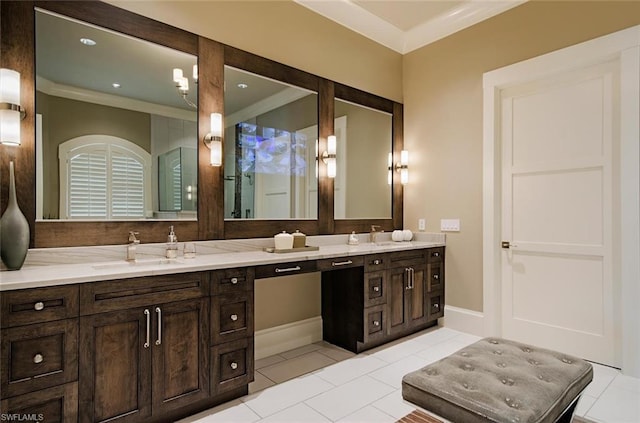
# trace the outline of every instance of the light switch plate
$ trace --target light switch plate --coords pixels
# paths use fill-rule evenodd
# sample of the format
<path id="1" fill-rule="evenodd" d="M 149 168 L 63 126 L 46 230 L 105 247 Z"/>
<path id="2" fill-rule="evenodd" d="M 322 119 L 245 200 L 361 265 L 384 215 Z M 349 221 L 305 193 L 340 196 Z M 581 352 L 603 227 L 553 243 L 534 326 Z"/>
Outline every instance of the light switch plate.
<path id="1" fill-rule="evenodd" d="M 426 229 L 426 221 L 424 218 L 420 218 L 419 220 L 418 218 L 418 230 L 421 231 L 425 231 Z"/>
<path id="2" fill-rule="evenodd" d="M 459 232 L 460 230 L 460 219 L 441 219 L 441 223 L 440 227 L 441 231 L 446 232 Z"/>

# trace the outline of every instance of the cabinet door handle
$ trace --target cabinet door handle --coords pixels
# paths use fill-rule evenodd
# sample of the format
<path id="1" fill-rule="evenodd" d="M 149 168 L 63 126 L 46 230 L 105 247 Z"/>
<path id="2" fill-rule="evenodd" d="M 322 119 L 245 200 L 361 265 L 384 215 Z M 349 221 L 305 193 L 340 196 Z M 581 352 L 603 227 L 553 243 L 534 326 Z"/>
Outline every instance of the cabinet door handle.
<path id="1" fill-rule="evenodd" d="M 44 360 L 44 358 L 42 354 L 38 353 L 36 354 L 35 354 L 33 358 L 33 362 L 36 364 L 42 363 Z"/>
<path id="2" fill-rule="evenodd" d="M 150 313 L 148 309 L 144 309 L 144 313 L 146 317 L 146 341 L 143 346 L 145 347 L 143 348 L 149 348 L 150 344 Z"/>
<path id="3" fill-rule="evenodd" d="M 236 362 L 232 362 L 231 364 L 230 362 L 230 366 L 232 370 L 236 370 L 238 368 L 238 364 Z"/>
<path id="4" fill-rule="evenodd" d="M 233 277 L 233 279 L 232 277 L 230 281 L 232 285 L 233 283 L 234 285 L 238 283 L 238 279 L 237 277 Z"/>
<path id="5" fill-rule="evenodd" d="M 377 327 L 378 326 L 380 325 L 380 322 L 376 320 L 374 320 L 373 323 L 373 325 Z"/>
<path id="6" fill-rule="evenodd" d="M 155 345 L 161 345 L 162 339 L 162 316 L 161 309 L 157 306 L 155 310 L 158 316 L 158 327 L 157 340 L 155 341 Z"/>
<path id="7" fill-rule="evenodd" d="M 433 277 L 433 279 L 438 280 L 439 279 L 439 275 L 438 274 L 434 274 Z"/>
<path id="8" fill-rule="evenodd" d="M 380 287 L 378 286 L 374 286 L 373 289 L 374 292 L 378 292 L 380 291 Z"/>
<path id="9" fill-rule="evenodd" d="M 407 281 L 406 285 L 405 290 L 407 290 L 411 289 L 410 273 L 410 269 L 409 268 L 405 268 L 405 273 Z"/>
<path id="10" fill-rule="evenodd" d="M 236 320 L 237 322 L 238 318 L 237 314 L 232 314 L 230 317 L 231 320 L 235 322 Z"/>
<path id="11" fill-rule="evenodd" d="M 289 272 L 293 271 L 297 271 L 301 270 L 301 268 L 300 266 L 296 266 L 294 267 L 286 268 L 282 269 L 280 268 L 276 268 L 275 271 L 277 273 Z"/>
<path id="12" fill-rule="evenodd" d="M 43 310 L 45 307 L 44 303 L 40 301 L 34 304 L 34 310 L 39 311 Z"/>
<path id="13" fill-rule="evenodd" d="M 353 264 L 353 261 L 349 260 L 341 262 L 332 262 L 332 266 L 340 266 Z"/>

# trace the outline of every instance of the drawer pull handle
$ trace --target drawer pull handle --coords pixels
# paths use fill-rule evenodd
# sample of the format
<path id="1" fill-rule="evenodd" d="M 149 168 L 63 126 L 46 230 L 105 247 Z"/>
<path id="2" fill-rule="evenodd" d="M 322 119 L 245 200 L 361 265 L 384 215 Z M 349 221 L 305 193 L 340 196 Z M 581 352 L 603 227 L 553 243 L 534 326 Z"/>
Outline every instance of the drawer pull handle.
<path id="1" fill-rule="evenodd" d="M 435 252 L 431 254 L 433 255 L 431 256 L 436 257 L 440 257 L 440 253 L 439 252 Z"/>
<path id="2" fill-rule="evenodd" d="M 230 365 L 230 366 L 232 370 L 236 370 L 238 368 L 238 364 L 236 362 L 232 362 Z"/>
<path id="3" fill-rule="evenodd" d="M 374 292 L 378 292 L 380 291 L 380 287 L 378 286 L 374 286 L 373 289 Z"/>
<path id="4" fill-rule="evenodd" d="M 276 268 L 275 271 L 277 273 L 289 272 L 293 271 L 297 271 L 301 270 L 301 268 L 300 266 L 296 266 L 294 267 L 286 268 L 280 269 L 282 268 Z"/>
<path id="5" fill-rule="evenodd" d="M 36 302 L 34 305 L 34 310 L 39 311 L 43 310 L 45 307 L 44 303 L 42 302 Z"/>
<path id="6" fill-rule="evenodd" d="M 230 317 L 231 320 L 235 322 L 236 320 L 237 322 L 238 318 L 237 314 L 232 314 Z"/>
<path id="7" fill-rule="evenodd" d="M 353 261 L 349 260 L 341 262 L 332 262 L 332 266 L 340 266 L 353 264 Z"/>
<path id="8" fill-rule="evenodd" d="M 231 284 L 235 284 L 234 285 L 238 283 L 238 279 L 237 277 L 233 277 L 232 279 L 231 277 Z"/>
<path id="9" fill-rule="evenodd" d="M 161 309 L 157 306 L 155 310 L 158 316 L 158 329 L 157 338 L 155 342 L 155 345 L 161 345 L 162 341 L 162 316 Z"/>
<path id="10" fill-rule="evenodd" d="M 33 362 L 36 364 L 42 363 L 44 360 L 44 358 L 42 354 L 38 353 L 36 354 L 35 354 L 33 358 Z"/>
<path id="11" fill-rule="evenodd" d="M 438 274 L 434 274 L 433 277 L 433 279 L 438 280 L 439 279 L 439 275 Z"/>
<path id="12" fill-rule="evenodd" d="M 378 326 L 380 326 L 380 322 L 376 320 L 374 320 L 373 323 L 373 325 L 377 327 Z"/>
<path id="13" fill-rule="evenodd" d="M 381 260 L 380 259 L 376 259 L 371 263 L 375 265 L 379 265 L 381 264 Z"/>
<path id="14" fill-rule="evenodd" d="M 434 309 L 439 309 L 439 305 L 440 304 L 436 303 L 433 305 Z"/>
<path id="15" fill-rule="evenodd" d="M 146 340 L 144 344 L 143 343 L 144 348 L 149 348 L 150 344 L 150 313 L 148 309 L 144 309 L 144 313 L 146 317 Z"/>

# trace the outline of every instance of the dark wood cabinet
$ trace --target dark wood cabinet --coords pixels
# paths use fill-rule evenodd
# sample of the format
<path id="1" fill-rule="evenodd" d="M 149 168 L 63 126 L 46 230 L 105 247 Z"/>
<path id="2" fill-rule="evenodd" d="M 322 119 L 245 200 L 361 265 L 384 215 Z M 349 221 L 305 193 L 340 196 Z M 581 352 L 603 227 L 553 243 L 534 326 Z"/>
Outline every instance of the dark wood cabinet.
<path id="1" fill-rule="evenodd" d="M 210 395 L 209 370 L 209 298 L 202 296 L 179 301 L 171 301 L 174 297 L 195 296 L 197 292 L 208 294 L 207 273 L 174 276 L 175 283 L 173 287 L 168 277 L 153 277 L 113 282 L 100 282 L 87 285 L 83 297 L 100 304 L 81 304 L 81 310 L 90 311 L 102 308 L 119 308 L 116 302 L 106 301 L 127 295 L 126 303 L 139 305 L 144 298 L 164 301 L 113 311 L 82 316 L 80 320 L 80 340 L 81 344 L 80 367 L 79 421 L 86 422 L 119 421 L 126 422 L 147 419 L 159 420 L 168 412 L 205 399 Z"/>
<path id="2" fill-rule="evenodd" d="M 323 334 L 324 340 L 355 352 L 359 352 L 436 324 L 438 318 L 444 315 L 444 248 L 410 250 L 364 256 L 364 271 L 360 268 L 325 271 L 322 276 L 322 300 Z"/>
<path id="3" fill-rule="evenodd" d="M 35 420 L 50 423 L 77 423 L 78 402 L 77 398 L 78 392 L 77 382 L 73 382 L 62 385 L 55 386 L 34 392 L 5 399 L 0 402 L 0 408 L 5 416 L 16 414 L 36 416 Z"/>

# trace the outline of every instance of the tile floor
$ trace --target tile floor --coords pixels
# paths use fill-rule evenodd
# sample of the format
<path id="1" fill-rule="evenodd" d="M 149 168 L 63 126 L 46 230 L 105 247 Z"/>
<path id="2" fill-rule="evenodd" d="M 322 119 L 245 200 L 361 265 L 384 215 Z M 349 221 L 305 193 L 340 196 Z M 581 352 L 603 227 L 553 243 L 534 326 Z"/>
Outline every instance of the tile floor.
<path id="1" fill-rule="evenodd" d="M 235 422 L 239 423 L 268 422 L 340 422 L 393 423 L 416 408 L 401 398 L 401 379 L 404 374 L 424 366 L 476 341 L 481 338 L 446 328 L 436 328 L 427 330 L 357 355 L 323 342 L 306 346 L 256 361 L 255 381 L 249 387 L 249 395 L 182 420 L 181 423 Z M 640 423 L 640 380 L 622 375 L 616 369 L 594 364 L 594 380 L 587 388 L 577 408 L 577 414 L 599 423 Z"/>

